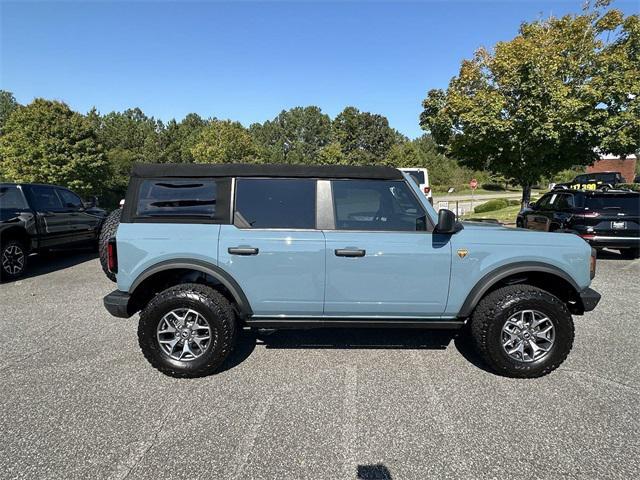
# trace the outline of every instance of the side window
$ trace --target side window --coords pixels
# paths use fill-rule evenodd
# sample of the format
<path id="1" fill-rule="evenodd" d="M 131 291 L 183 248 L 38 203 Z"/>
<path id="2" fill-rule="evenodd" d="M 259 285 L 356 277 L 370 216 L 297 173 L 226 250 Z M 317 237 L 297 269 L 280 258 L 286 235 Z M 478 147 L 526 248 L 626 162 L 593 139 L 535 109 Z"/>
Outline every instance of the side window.
<path id="1" fill-rule="evenodd" d="M 540 207 L 543 210 L 551 210 L 555 208 L 555 204 L 557 200 L 558 196 L 556 193 L 544 196 L 541 200 Z"/>
<path id="2" fill-rule="evenodd" d="M 262 179 L 238 178 L 236 184 L 236 198 L 234 224 L 240 228 L 266 228 L 315 229 L 316 179 Z"/>
<path id="3" fill-rule="evenodd" d="M 404 182 L 399 181 L 359 180 L 337 180 L 332 182 L 335 222 L 337 230 L 414 231 L 423 231 L 427 230 L 426 212 Z"/>
<path id="4" fill-rule="evenodd" d="M 17 186 L 13 185 L 6 185 L 4 186 L 0 185 L 0 209 L 21 209 L 28 208 L 28 206 Z"/>
<path id="5" fill-rule="evenodd" d="M 214 180 L 203 179 L 183 180 L 164 179 L 160 180 L 145 180 L 140 184 L 136 213 L 140 217 L 197 217 L 214 218 L 216 210 L 216 184 Z"/>
<path id="6" fill-rule="evenodd" d="M 555 205 L 555 208 L 561 210 L 567 210 L 573 207 L 573 197 L 570 195 L 564 194 L 560 194 L 562 195 L 559 195 Z"/>
<path id="7" fill-rule="evenodd" d="M 74 193 L 68 190 L 62 189 L 56 189 L 59 196 L 63 204 L 63 208 L 72 208 L 77 209 L 82 208 L 83 205 L 81 199 Z"/>
<path id="8" fill-rule="evenodd" d="M 62 203 L 56 192 L 55 188 L 47 186 L 37 186 L 30 186 L 30 191 L 33 198 L 35 209 L 39 211 L 51 211 L 62 210 Z"/>

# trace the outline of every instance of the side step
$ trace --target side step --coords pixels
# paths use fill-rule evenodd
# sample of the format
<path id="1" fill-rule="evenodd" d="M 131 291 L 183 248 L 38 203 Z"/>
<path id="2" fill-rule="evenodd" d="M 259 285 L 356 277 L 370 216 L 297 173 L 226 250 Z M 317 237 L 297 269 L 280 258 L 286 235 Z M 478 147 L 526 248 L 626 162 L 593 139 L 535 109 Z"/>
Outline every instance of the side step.
<path id="1" fill-rule="evenodd" d="M 331 328 L 405 328 L 428 329 L 445 329 L 456 330 L 462 328 L 465 324 L 465 320 L 454 319 L 450 320 L 430 319 L 412 319 L 408 320 L 400 318 L 396 319 L 376 319 L 320 318 L 300 318 L 264 317 L 251 317 L 245 320 L 246 326 L 254 328 L 271 329 L 288 329 Z"/>

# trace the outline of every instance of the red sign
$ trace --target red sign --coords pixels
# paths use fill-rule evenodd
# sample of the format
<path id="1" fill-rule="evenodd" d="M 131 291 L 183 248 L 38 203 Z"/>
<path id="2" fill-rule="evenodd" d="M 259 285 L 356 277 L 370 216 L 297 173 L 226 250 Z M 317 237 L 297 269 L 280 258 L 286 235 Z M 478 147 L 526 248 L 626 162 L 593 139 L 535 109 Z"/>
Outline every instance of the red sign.
<path id="1" fill-rule="evenodd" d="M 477 188 L 478 184 L 477 180 L 476 179 L 472 179 L 469 183 L 470 188 L 474 190 Z"/>

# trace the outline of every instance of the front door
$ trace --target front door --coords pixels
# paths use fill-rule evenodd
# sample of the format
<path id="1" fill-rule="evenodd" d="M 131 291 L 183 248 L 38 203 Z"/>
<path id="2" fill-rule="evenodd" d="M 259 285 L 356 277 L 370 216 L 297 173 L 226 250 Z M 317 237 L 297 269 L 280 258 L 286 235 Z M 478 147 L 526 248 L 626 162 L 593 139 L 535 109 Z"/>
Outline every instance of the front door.
<path id="1" fill-rule="evenodd" d="M 325 242 L 323 232 L 316 229 L 316 181 L 312 179 L 258 178 L 238 178 L 235 187 L 236 195 L 233 225 L 222 225 L 219 238 L 218 253 L 219 265 L 236 280 L 246 295 L 255 317 L 296 316 L 316 316 L 322 314 L 325 276 Z"/>
<path id="2" fill-rule="evenodd" d="M 444 312 L 448 296 L 451 256 L 451 248 L 448 236 L 434 235 L 424 207 L 405 182 L 380 180 L 337 180 L 331 182 L 335 229 L 324 231 L 326 239 L 326 265 L 327 275 L 324 314 L 328 316 L 366 317 L 437 317 Z"/>

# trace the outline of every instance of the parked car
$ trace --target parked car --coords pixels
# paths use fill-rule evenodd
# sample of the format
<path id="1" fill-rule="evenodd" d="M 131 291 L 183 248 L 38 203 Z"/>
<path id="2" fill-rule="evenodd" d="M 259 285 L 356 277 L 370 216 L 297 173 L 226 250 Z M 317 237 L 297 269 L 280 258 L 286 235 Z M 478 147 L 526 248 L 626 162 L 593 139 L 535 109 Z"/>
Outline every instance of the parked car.
<path id="1" fill-rule="evenodd" d="M 426 168 L 419 168 L 400 168 L 399 170 L 403 172 L 408 173 L 411 177 L 418 185 L 419 189 L 425 194 L 431 204 L 433 203 L 432 193 L 429 180 L 428 171 Z"/>
<path id="2" fill-rule="evenodd" d="M 578 175 L 569 183 L 560 184 L 554 185 L 560 187 L 564 186 L 570 188 L 578 190 L 595 190 L 604 186 L 614 187 L 619 184 L 624 183 L 624 179 L 619 171 L 608 171 L 606 172 L 601 172 L 587 173 Z"/>
<path id="3" fill-rule="evenodd" d="M 97 200 L 94 196 L 90 202 L 85 202 L 77 194 L 66 188 L 53 185 L 9 183 L 0 183 L 0 251 L 1 267 L 0 272 L 3 279 L 13 279 L 23 274 L 27 267 L 27 258 L 30 253 L 41 252 L 51 248 L 66 247 L 96 242 L 101 223 L 106 215 L 105 211 L 97 207 Z"/>
<path id="4" fill-rule="evenodd" d="M 563 362 L 571 349 L 574 333 L 572 316 L 594 309 L 601 295 L 588 287 L 595 273 L 595 252 L 578 236 L 525 231 L 488 224 L 457 223 L 453 212 L 443 209 L 437 213 L 410 176 L 390 167 L 157 164 L 134 166 L 116 236 L 109 241 L 108 267 L 117 276 L 117 289 L 103 298 L 106 309 L 115 316 L 126 318 L 141 310 L 137 334 L 143 354 L 154 367 L 176 377 L 193 377 L 213 373 L 227 357 L 241 328 L 264 329 L 332 327 L 372 327 L 464 329 L 488 365 L 504 376 L 533 377 L 547 374 Z"/>
<path id="5" fill-rule="evenodd" d="M 621 189 L 602 189 L 594 191 L 575 190 L 559 187 L 544 195 L 536 202 L 530 204 L 519 212 L 516 223 L 518 227 L 549 232 L 565 232 L 577 234 L 596 248 L 607 247 L 620 250 L 623 255 L 629 258 L 638 258 L 640 254 L 640 193 Z"/>

